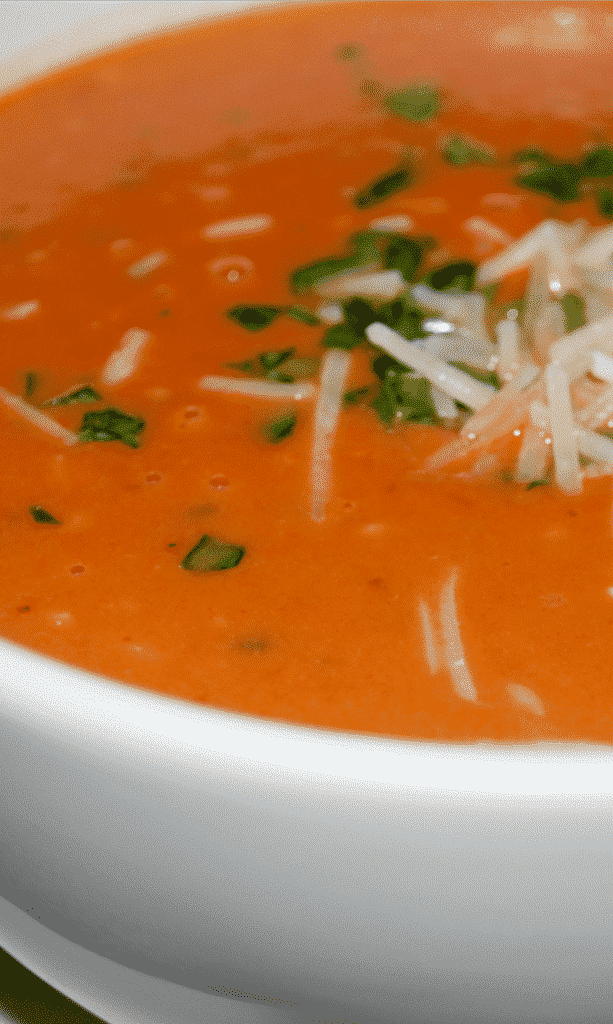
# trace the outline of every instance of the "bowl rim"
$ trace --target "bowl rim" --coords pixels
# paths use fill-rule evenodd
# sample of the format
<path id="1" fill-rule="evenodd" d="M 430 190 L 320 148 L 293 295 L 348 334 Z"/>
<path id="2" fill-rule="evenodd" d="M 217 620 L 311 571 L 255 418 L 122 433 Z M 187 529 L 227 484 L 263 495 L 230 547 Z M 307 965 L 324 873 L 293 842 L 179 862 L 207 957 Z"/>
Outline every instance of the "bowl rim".
<path id="1" fill-rule="evenodd" d="M 465 743 L 390 737 L 299 725 L 202 705 L 95 675 L 0 639 L 0 714 L 40 732 L 61 737 L 74 746 L 142 758 L 143 747 L 165 762 L 190 762 L 195 769 L 222 761 L 239 775 L 267 772 L 309 786 L 325 784 L 346 791 L 365 786 L 433 802 L 446 799 L 534 801 L 563 805 L 569 802 L 613 802 L 613 782 L 607 786 L 606 771 L 613 763 L 613 746 L 571 741 L 500 743 L 488 741 Z M 72 63 L 79 63 L 111 48 L 135 43 L 159 32 L 224 18 L 257 8 L 327 2 L 318 0 L 191 0 L 177 3 L 120 3 L 89 18 L 61 36 L 50 36 L 0 64 L 0 96 Z"/>

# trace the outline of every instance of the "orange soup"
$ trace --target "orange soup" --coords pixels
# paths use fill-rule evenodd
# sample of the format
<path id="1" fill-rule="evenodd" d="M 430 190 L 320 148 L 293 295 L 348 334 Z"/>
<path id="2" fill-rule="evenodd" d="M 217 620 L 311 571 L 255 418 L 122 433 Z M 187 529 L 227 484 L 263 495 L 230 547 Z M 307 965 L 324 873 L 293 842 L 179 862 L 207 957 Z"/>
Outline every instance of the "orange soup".
<path id="1" fill-rule="evenodd" d="M 610 72 L 608 4 L 575 9 L 569 26 L 550 3 L 502 4 L 436 4 L 366 2 L 262 12 L 143 43 L 55 75 L 3 100 L 0 110 L 2 222 L 0 436 L 5 458 L 1 501 L 0 632 L 10 640 L 104 676 L 212 706 L 312 726 L 433 740 L 611 740 L 611 674 L 606 651 L 613 632 L 612 499 L 613 270 L 607 232 L 613 213 L 612 115 L 601 85 Z"/>

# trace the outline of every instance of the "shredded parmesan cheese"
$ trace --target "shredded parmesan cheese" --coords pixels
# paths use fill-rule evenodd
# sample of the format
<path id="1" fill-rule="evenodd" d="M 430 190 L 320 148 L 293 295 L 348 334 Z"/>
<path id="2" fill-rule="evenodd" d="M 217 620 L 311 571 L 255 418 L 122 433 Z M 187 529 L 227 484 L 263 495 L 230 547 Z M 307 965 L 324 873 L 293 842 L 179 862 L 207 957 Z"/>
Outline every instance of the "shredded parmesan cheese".
<path id="1" fill-rule="evenodd" d="M 101 383 L 110 386 L 120 383 L 133 375 L 140 361 L 142 350 L 151 337 L 150 332 L 135 328 L 126 332 L 120 340 L 120 347 L 111 354 L 101 373 Z"/>
<path id="2" fill-rule="evenodd" d="M 61 440 L 66 445 L 76 445 L 79 441 L 78 435 L 59 424 L 49 416 L 17 396 L 0 387 L 0 401 L 42 431 Z"/>
<path id="3" fill-rule="evenodd" d="M 199 382 L 199 387 L 205 390 L 228 394 L 243 395 L 249 397 L 273 400 L 300 400 L 312 398 L 316 392 L 313 384 L 306 382 L 301 382 L 293 384 L 223 377 L 219 376 L 204 376 Z"/>
<path id="4" fill-rule="evenodd" d="M 127 270 L 128 275 L 136 279 L 146 276 L 163 265 L 168 261 L 168 255 L 163 252 L 160 251 L 152 253 L 131 265 Z"/>
<path id="5" fill-rule="evenodd" d="M 344 298 L 357 295 L 392 300 L 404 292 L 407 286 L 401 274 L 396 270 L 381 271 L 365 273 L 345 272 L 320 280 L 315 286 L 316 293 L 325 298 Z"/>
<path id="6" fill-rule="evenodd" d="M 326 354 L 322 363 L 317 401 L 315 409 L 310 474 L 310 517 L 316 522 L 322 522 L 325 518 L 325 514 L 331 491 L 332 481 L 332 446 L 341 409 L 345 384 L 352 362 L 352 355 L 344 350 L 331 348 Z"/>
<path id="7" fill-rule="evenodd" d="M 273 218 L 267 214 L 260 214 L 216 222 L 211 224 L 202 229 L 201 237 L 205 239 L 219 239 L 250 235 L 263 232 L 273 226 Z"/>
<path id="8" fill-rule="evenodd" d="M 35 313 L 39 308 L 39 302 L 36 300 L 31 300 L 7 309 L 3 310 L 2 314 L 2 318 L 6 320 L 21 320 Z"/>
<path id="9" fill-rule="evenodd" d="M 477 692 L 473 682 L 472 676 L 466 662 L 466 657 L 460 631 L 455 595 L 458 573 L 455 569 L 442 589 L 440 600 L 440 615 L 446 667 L 449 672 L 454 690 L 459 697 L 465 700 L 475 702 L 477 698 Z"/>
<path id="10" fill-rule="evenodd" d="M 572 408 L 568 374 L 560 365 L 550 364 L 546 367 L 544 375 L 551 430 L 556 482 L 565 493 L 572 495 L 579 494 L 582 490 L 577 442 Z"/>

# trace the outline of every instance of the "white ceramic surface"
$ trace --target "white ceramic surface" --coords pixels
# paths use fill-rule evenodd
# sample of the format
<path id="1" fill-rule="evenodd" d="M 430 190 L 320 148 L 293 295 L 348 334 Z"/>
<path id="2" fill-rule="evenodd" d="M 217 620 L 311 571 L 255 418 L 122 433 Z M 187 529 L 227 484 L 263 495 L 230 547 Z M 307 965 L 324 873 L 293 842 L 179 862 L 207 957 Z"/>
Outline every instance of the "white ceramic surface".
<path id="1" fill-rule="evenodd" d="M 98 679 L 3 643 L 0 647 L 0 897 L 67 941 L 129 969 L 195 991 L 225 995 L 277 1007 L 287 1019 L 387 1024 L 577 1024 L 606 1024 L 613 1005 L 611 890 L 613 858 L 613 756 L 610 749 L 586 746 L 470 747 L 374 739 L 280 725 L 194 706 Z M 59 42 L 3 64 L 3 87 L 71 55 L 182 19 L 248 5 L 203 3 L 124 4 Z M 18 946 L 14 913 L 0 943 Z"/>

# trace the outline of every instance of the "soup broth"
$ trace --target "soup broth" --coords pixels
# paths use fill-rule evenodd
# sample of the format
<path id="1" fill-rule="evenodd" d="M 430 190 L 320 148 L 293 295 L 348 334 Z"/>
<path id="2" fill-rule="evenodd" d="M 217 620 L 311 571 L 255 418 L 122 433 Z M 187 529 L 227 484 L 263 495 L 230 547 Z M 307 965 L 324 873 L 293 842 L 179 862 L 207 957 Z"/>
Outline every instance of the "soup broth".
<path id="1" fill-rule="evenodd" d="M 573 32 L 548 4 L 440 4 L 400 3 L 326 4 L 252 15 L 160 38 L 57 74 L 2 101 L 3 199 L 0 386 L 81 439 L 50 435 L 13 403 L 0 405 L 0 442 L 6 458 L 1 487 L 0 631 L 5 638 L 101 675 L 213 706 L 312 726 L 445 741 L 575 739 L 611 742 L 611 681 L 606 649 L 613 632 L 611 473 L 582 466 L 581 493 L 563 493 L 550 475 L 527 486 L 508 475 L 522 443 L 522 428 L 481 454 L 428 471 L 428 458 L 459 435 L 451 417 L 381 415 L 373 349 L 366 339 L 351 350 L 321 516 L 312 515 L 313 419 L 326 336 L 340 300 L 289 284 L 295 271 L 323 258 L 347 256 L 357 232 L 425 240 L 417 281 L 454 262 L 482 264 L 545 219 L 607 225 L 609 174 L 586 175 L 570 198 L 524 184 L 531 172 L 512 155 L 531 146 L 567 167 L 608 146 L 612 122 L 601 86 L 610 67 L 605 3 L 576 8 Z M 486 313 L 494 351 L 494 324 L 526 291 L 527 273 L 504 277 Z M 207 377 L 288 386 L 286 398 L 229 393 L 200 384 Z M 364 189 L 403 171 L 413 181 L 398 179 L 363 201 Z M 402 97 L 432 103 L 429 111 L 397 112 Z M 446 318 L 430 312 L 432 337 Z M 381 271 L 366 258 L 354 271 Z"/>

